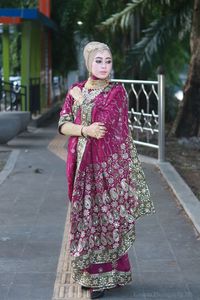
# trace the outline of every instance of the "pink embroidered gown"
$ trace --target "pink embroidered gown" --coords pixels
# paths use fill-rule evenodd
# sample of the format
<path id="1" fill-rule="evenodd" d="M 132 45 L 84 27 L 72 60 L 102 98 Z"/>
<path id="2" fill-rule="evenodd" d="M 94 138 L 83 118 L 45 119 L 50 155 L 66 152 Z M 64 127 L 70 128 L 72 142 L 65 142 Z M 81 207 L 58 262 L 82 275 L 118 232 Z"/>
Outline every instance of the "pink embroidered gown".
<path id="1" fill-rule="evenodd" d="M 154 208 L 145 179 L 130 132 L 128 124 L 128 111 L 126 94 L 122 85 L 111 83 L 104 89 L 92 90 L 86 89 L 84 82 L 73 85 L 80 87 L 84 99 L 81 105 L 76 103 L 72 96 L 68 93 L 60 114 L 59 128 L 66 122 L 72 122 L 76 124 L 89 125 L 94 122 L 103 122 L 107 129 L 106 135 L 101 139 L 70 136 L 68 143 L 67 172 L 69 198 L 71 202 L 71 225 L 70 252 L 73 258 L 73 278 L 80 284 L 97 290 L 110 288 L 126 284 L 131 281 L 131 269 L 127 253 L 135 239 L 135 221 L 142 215 L 154 213 Z"/>

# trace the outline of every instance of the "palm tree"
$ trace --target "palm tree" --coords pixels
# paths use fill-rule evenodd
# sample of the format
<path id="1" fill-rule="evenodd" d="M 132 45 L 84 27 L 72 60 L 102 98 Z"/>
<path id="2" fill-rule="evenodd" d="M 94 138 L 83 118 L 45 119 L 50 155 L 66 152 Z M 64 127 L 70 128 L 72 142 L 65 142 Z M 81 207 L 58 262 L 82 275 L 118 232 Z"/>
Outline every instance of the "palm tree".
<path id="1" fill-rule="evenodd" d="M 183 136 L 187 137 L 200 135 L 200 47 L 200 0 L 184 0 L 180 1 L 162 0 L 156 2 L 152 0 L 132 0 L 122 11 L 113 15 L 103 22 L 101 26 L 110 28 L 114 31 L 117 26 L 126 27 L 130 26 L 131 18 L 135 13 L 139 11 L 141 15 L 147 14 L 153 10 L 157 10 L 156 14 L 157 18 L 154 18 L 149 24 L 147 29 L 143 30 L 143 36 L 130 50 L 128 56 L 129 60 L 134 57 L 134 60 L 138 60 L 141 68 L 148 67 L 148 70 L 157 64 L 163 62 L 170 49 L 175 51 L 180 44 L 184 40 L 189 44 L 190 37 L 190 54 L 188 76 L 185 84 L 183 88 L 184 94 L 184 98 L 179 107 L 176 119 L 172 127 L 171 133 L 177 136 Z M 168 55 L 168 61 L 174 61 L 174 64 L 169 64 L 171 71 L 166 65 L 167 72 L 176 73 L 175 67 L 180 57 L 174 53 L 174 57 Z M 179 51 L 184 52 L 183 47 L 179 47 Z"/>

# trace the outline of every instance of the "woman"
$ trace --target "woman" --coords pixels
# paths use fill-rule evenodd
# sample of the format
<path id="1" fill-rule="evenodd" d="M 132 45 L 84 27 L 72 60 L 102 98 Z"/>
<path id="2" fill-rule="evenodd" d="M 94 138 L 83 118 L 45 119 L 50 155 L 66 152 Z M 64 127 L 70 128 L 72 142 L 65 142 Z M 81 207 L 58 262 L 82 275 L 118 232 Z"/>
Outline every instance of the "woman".
<path id="1" fill-rule="evenodd" d="M 109 82 L 109 76 L 112 69 L 112 56 L 109 47 L 105 44 L 97 42 L 89 42 L 84 49 L 85 63 L 90 75 L 87 81 L 74 84 L 69 91 L 60 114 L 59 127 L 59 133 L 70 136 L 68 143 L 67 173 L 69 198 L 71 202 L 71 236 L 70 251 L 73 258 L 73 278 L 84 288 L 90 288 L 92 299 L 102 297 L 105 289 L 122 286 L 131 281 L 131 270 L 127 252 L 135 240 L 135 220 L 143 215 L 154 213 L 153 204 L 150 199 L 149 192 L 131 135 L 128 124 L 128 113 L 126 93 L 122 85 Z"/>

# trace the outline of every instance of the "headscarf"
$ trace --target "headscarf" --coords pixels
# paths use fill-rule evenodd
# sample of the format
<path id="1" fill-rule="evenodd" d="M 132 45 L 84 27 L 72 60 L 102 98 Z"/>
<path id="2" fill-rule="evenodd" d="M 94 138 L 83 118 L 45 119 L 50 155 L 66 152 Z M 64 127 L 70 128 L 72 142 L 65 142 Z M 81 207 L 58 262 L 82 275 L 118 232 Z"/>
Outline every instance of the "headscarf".
<path id="1" fill-rule="evenodd" d="M 89 72 L 91 72 L 92 67 L 92 63 L 94 59 L 95 55 L 96 57 L 97 52 L 102 52 L 106 50 L 110 53 L 110 54 L 112 58 L 112 55 L 110 49 L 106 44 L 100 42 L 92 41 L 94 42 L 90 42 L 84 47 L 83 54 L 85 61 L 86 66 Z"/>

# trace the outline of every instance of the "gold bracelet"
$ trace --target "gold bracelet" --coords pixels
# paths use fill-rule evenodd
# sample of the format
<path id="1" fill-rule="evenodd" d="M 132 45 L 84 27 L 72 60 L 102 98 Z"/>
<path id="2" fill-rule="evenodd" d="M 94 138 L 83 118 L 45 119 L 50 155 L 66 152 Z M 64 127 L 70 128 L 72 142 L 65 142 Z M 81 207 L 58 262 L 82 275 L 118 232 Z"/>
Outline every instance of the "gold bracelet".
<path id="1" fill-rule="evenodd" d="M 87 135 L 83 133 L 83 128 L 86 126 L 82 126 L 81 131 L 81 136 L 85 138 L 87 138 Z"/>
<path id="2" fill-rule="evenodd" d="M 82 126 L 81 129 L 81 136 L 84 137 L 83 130 L 84 126 Z"/>

